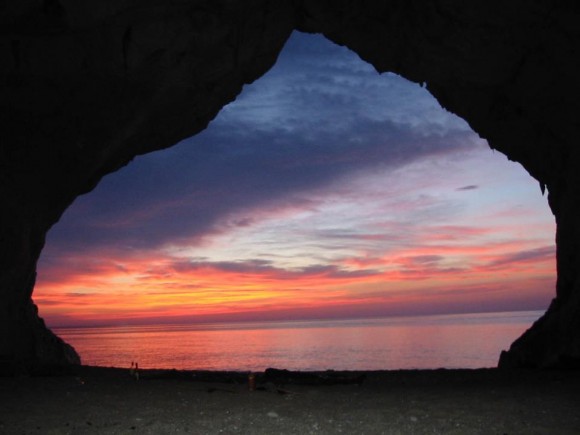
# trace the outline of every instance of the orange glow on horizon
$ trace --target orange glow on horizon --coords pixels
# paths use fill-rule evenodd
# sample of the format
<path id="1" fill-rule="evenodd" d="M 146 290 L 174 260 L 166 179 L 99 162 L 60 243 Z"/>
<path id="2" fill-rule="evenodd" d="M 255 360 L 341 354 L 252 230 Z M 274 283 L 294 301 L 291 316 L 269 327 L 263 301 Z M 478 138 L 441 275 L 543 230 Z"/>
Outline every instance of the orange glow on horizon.
<path id="1" fill-rule="evenodd" d="M 34 298 L 49 323 L 60 326 L 90 324 L 139 323 L 249 318 L 294 318 L 304 316 L 321 318 L 339 313 L 344 316 L 387 315 L 395 313 L 407 314 L 414 311 L 477 309 L 493 305 L 511 307 L 515 301 L 537 307 L 546 304 L 554 286 L 555 264 L 553 247 L 536 248 L 517 254 L 529 247 L 524 243 L 498 242 L 483 246 L 436 245 L 404 250 L 377 258 L 345 258 L 335 266 L 289 270 L 275 267 L 268 264 L 192 262 L 167 256 L 155 258 L 141 257 L 92 261 L 71 259 L 66 270 L 55 270 L 39 280 Z"/>

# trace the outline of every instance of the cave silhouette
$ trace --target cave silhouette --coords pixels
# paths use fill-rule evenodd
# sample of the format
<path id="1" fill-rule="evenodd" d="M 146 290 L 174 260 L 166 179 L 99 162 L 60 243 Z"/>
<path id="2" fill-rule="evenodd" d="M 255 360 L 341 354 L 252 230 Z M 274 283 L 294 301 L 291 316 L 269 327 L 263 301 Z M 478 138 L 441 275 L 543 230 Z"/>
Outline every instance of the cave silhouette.
<path id="1" fill-rule="evenodd" d="M 233 100 L 244 85 L 263 75 L 273 64 L 293 29 L 322 34 L 335 43 L 345 45 L 381 72 L 390 71 L 425 86 L 443 107 L 463 118 L 490 146 L 523 165 L 548 193 L 548 202 L 557 222 L 557 294 L 545 315 L 501 356 L 500 367 L 578 367 L 580 363 L 580 233 L 576 217 L 580 194 L 580 156 L 576 150 L 580 134 L 577 119 L 580 84 L 575 78 L 579 60 L 578 8 L 570 3 L 514 1 L 507 5 L 495 1 L 459 2 L 427 5 L 404 1 L 370 1 L 258 0 L 249 5 L 241 2 L 136 0 L 121 3 L 46 4 L 40 1 L 4 3 L 2 44 L 0 122 L 2 130 L 0 194 L 5 212 L 0 215 L 0 355 L 7 364 L 28 366 L 79 362 L 75 352 L 46 328 L 31 299 L 38 260 L 47 232 L 77 196 L 92 190 L 102 177 L 128 163 L 134 156 L 170 146 L 203 130 L 224 105 Z"/>

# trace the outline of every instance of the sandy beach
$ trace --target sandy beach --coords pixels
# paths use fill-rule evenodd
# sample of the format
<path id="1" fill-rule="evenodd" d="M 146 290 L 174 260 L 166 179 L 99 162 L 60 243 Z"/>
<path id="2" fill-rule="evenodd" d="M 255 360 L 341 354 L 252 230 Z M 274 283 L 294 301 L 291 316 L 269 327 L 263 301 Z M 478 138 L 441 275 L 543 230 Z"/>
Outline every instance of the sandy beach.
<path id="1" fill-rule="evenodd" d="M 256 373 L 256 390 L 249 391 L 247 373 L 225 372 L 139 371 L 139 381 L 124 369 L 79 367 L 66 373 L 48 376 L 24 376 L 0 378 L 0 434 L 337 434 L 580 434 L 580 373 L 572 371 L 499 371 L 494 369 L 460 370 L 291 373 L 293 372 Z"/>

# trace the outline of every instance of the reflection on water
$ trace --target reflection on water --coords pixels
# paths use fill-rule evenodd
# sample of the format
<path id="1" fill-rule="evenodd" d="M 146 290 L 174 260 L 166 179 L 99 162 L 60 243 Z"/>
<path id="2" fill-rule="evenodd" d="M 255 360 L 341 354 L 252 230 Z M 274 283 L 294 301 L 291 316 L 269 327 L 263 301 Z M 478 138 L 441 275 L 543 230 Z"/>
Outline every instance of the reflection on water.
<path id="1" fill-rule="evenodd" d="M 355 320 L 202 324 L 198 325 L 157 325 L 96 328 L 58 329 L 57 334 L 74 346 L 81 355 L 83 364 L 105 366 L 128 367 L 132 361 L 138 361 L 141 368 L 160 368 L 261 371 L 269 367 L 284 368 L 294 370 L 323 370 L 327 369 L 362 370 L 426 368 L 474 368 L 495 366 L 501 350 L 506 348 L 543 313 L 541 311 L 523 312 L 448 315 Z"/>

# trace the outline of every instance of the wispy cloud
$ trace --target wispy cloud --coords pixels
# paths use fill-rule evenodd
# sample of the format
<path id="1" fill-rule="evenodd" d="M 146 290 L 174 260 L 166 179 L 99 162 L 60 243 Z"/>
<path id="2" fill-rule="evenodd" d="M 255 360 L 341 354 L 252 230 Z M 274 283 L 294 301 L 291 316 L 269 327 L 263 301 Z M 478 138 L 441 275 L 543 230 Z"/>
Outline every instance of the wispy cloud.
<path id="1" fill-rule="evenodd" d="M 468 185 L 466 186 L 460 187 L 455 190 L 460 191 L 466 191 L 475 190 L 479 188 L 479 186 L 475 185 Z"/>

